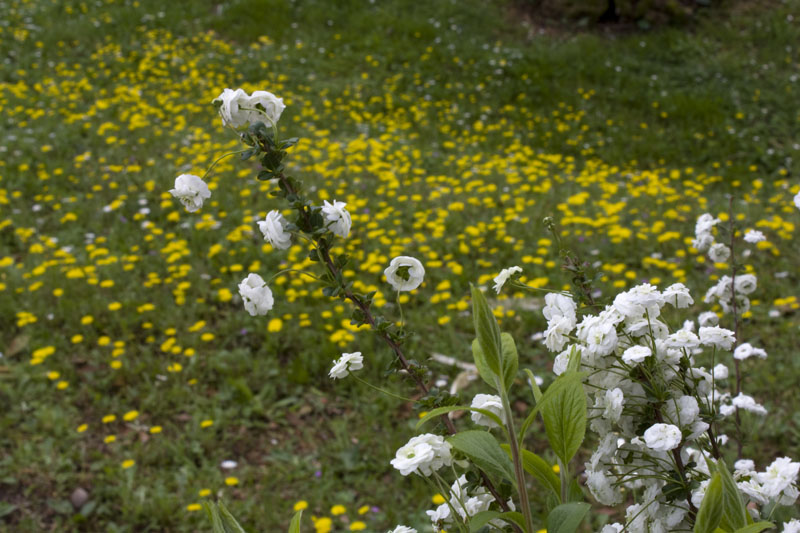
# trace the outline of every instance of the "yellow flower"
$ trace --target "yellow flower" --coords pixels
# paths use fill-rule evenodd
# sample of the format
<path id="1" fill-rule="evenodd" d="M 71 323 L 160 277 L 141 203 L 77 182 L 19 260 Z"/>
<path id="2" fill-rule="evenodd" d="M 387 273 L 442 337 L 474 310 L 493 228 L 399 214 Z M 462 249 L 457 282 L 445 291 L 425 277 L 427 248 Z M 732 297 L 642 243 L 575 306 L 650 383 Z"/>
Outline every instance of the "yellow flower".
<path id="1" fill-rule="evenodd" d="M 189 512 L 193 512 L 198 511 L 202 509 L 202 505 L 198 503 L 193 503 L 186 506 L 186 510 Z"/>
<path id="2" fill-rule="evenodd" d="M 85 432 L 88 428 L 88 424 L 84 424 L 86 423 L 79 425 L 76 430 L 77 432 L 81 433 Z"/>
<path id="3" fill-rule="evenodd" d="M 294 504 L 293 509 L 295 511 L 299 511 L 304 510 L 308 508 L 308 502 L 304 500 L 300 500 Z"/>
<path id="4" fill-rule="evenodd" d="M 114 435 L 109 435 L 104 438 L 104 443 L 108 444 L 112 443 L 116 441 L 116 436 Z"/>
<path id="5" fill-rule="evenodd" d="M 123 461 L 121 465 L 123 469 L 127 469 L 130 468 L 135 465 L 135 461 L 131 459 L 126 459 L 128 460 Z"/>
<path id="6" fill-rule="evenodd" d="M 199 498 L 200 497 L 206 497 L 210 495 L 211 494 L 211 490 L 209 489 L 202 489 L 198 491 Z"/>
<path id="7" fill-rule="evenodd" d="M 205 420 L 203 420 L 200 425 L 202 429 L 203 428 L 207 428 L 212 426 L 213 424 L 213 420 L 207 419 Z"/>
<path id="8" fill-rule="evenodd" d="M 441 494 L 437 493 L 432 497 L 432 501 L 434 505 L 439 505 L 443 504 L 446 500 L 445 499 Z"/>
<path id="9" fill-rule="evenodd" d="M 130 410 L 132 411 L 126 412 L 123 416 L 123 420 L 127 421 L 131 421 L 136 419 L 139 415 L 139 412 L 135 410 Z"/>
<path id="10" fill-rule="evenodd" d="M 226 477 L 224 481 L 226 485 L 230 486 L 234 486 L 238 485 L 239 481 L 238 478 L 234 477 L 230 476 L 232 477 Z"/>
<path id="11" fill-rule="evenodd" d="M 150 433 L 153 434 L 158 434 L 162 432 L 162 427 L 160 426 L 152 426 L 149 430 Z"/>
<path id="12" fill-rule="evenodd" d="M 357 511 L 359 515 L 363 515 L 369 512 L 370 507 L 367 505 L 365 505 L 361 507 Z"/>
<path id="13" fill-rule="evenodd" d="M 344 514 L 346 511 L 346 507 L 342 505 L 334 505 L 331 509 L 330 511 L 332 515 L 336 516 Z"/>
<path id="14" fill-rule="evenodd" d="M 112 414 L 108 414 L 110 415 L 106 415 L 101 419 L 104 424 L 110 423 L 115 421 L 116 419 L 116 415 Z"/>
<path id="15" fill-rule="evenodd" d="M 66 381 L 62 381 L 64 380 L 57 382 L 56 388 L 60 390 L 63 390 L 69 387 L 69 383 Z"/>
<path id="16" fill-rule="evenodd" d="M 354 521 L 350 526 L 350 531 L 359 531 L 364 530 L 366 529 L 366 525 L 364 522 L 360 521 Z"/>
<path id="17" fill-rule="evenodd" d="M 268 329 L 268 332 L 278 332 L 282 329 L 283 323 L 281 319 L 279 318 L 274 318 L 269 321 L 267 329 Z"/>

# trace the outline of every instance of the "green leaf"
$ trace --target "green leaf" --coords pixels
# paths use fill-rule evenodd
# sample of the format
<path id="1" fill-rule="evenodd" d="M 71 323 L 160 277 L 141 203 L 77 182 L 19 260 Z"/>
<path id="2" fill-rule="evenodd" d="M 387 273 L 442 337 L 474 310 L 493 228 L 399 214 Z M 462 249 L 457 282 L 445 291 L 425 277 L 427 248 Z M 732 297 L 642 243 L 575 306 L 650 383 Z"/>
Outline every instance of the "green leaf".
<path id="1" fill-rule="evenodd" d="M 212 523 L 212 527 L 213 533 L 227 533 L 222 523 L 219 512 L 216 506 L 213 502 L 207 501 L 203 503 L 205 510 L 209 518 Z"/>
<path id="2" fill-rule="evenodd" d="M 458 433 L 448 438 L 448 442 L 455 448 L 460 451 L 487 473 L 516 483 L 513 465 L 510 460 L 497 441 L 488 431 L 471 430 Z"/>
<path id="3" fill-rule="evenodd" d="M 220 513 L 222 520 L 223 525 L 225 528 L 226 533 L 246 533 L 244 529 L 240 525 L 228 510 L 221 500 L 218 504 Z"/>
<path id="4" fill-rule="evenodd" d="M 511 334 L 507 333 L 501 333 L 502 375 L 506 391 L 510 389 L 516 376 L 518 369 L 518 354 L 514 340 Z"/>
<path id="5" fill-rule="evenodd" d="M 494 390 L 498 392 L 497 389 L 498 380 L 486 361 L 484 353 L 477 338 L 472 341 L 472 347 L 473 359 L 477 368 L 479 376 Z"/>
<path id="6" fill-rule="evenodd" d="M 548 438 L 552 449 L 564 465 L 568 464 L 584 440 L 587 417 L 587 409 L 586 398 L 582 384 L 578 381 L 572 381 L 567 385 L 560 389 L 554 397 L 542 407 L 542 413 Z"/>
<path id="7" fill-rule="evenodd" d="M 293 517 L 290 524 L 289 528 L 288 533 L 300 533 L 300 525 L 302 514 L 302 510 L 299 510 Z"/>
<path id="8" fill-rule="evenodd" d="M 528 377 L 530 386 L 533 394 L 535 403 L 538 404 L 541 400 L 542 396 L 542 392 L 536 381 L 535 377 L 531 370 L 525 368 L 524 371 Z"/>
<path id="9" fill-rule="evenodd" d="M 524 522 L 524 518 L 521 513 L 512 511 L 503 513 L 496 511 L 483 511 L 473 516 L 469 523 L 470 533 L 475 533 L 487 525 L 490 521 L 498 519 L 506 522 L 510 524 L 516 524 L 523 528 L 523 532 L 525 527 Z"/>
<path id="10" fill-rule="evenodd" d="M 417 429 L 423 425 L 423 424 L 431 419 L 450 412 L 464 410 L 477 412 L 490 418 L 502 428 L 504 425 L 501 419 L 495 414 L 490 411 L 484 409 L 468 407 L 469 406 L 445 406 L 443 407 L 437 408 L 430 411 L 422 418 L 418 422 L 416 426 Z"/>
<path id="11" fill-rule="evenodd" d="M 712 477 L 708 485 L 701 505 L 697 515 L 694 527 L 694 533 L 713 533 L 719 525 L 722 518 L 723 510 L 722 481 L 720 475 L 717 471 Z"/>
<path id="12" fill-rule="evenodd" d="M 485 361 L 489 368 L 495 376 L 501 377 L 501 358 L 502 350 L 500 330 L 495 317 L 491 311 L 483 294 L 479 289 L 471 285 L 471 290 L 473 305 L 473 320 L 477 339 L 485 357 Z"/>
<path id="13" fill-rule="evenodd" d="M 551 511 L 547 517 L 547 533 L 574 533 L 584 518 L 590 507 L 589 503 L 577 502 L 573 502 L 560 505 Z"/>
<path id="14" fill-rule="evenodd" d="M 551 465 L 535 453 L 524 449 L 520 449 L 523 468 L 527 472 L 549 489 L 560 499 L 561 482 L 558 476 L 554 472 Z M 501 446 L 510 458 L 511 456 L 510 445 L 503 444 Z"/>
<path id="15" fill-rule="evenodd" d="M 716 463 L 717 471 L 720 475 L 722 487 L 723 512 L 720 524 L 720 527 L 728 531 L 734 531 L 748 526 L 747 517 L 747 512 L 740 492 L 724 461 L 721 459 Z"/>
<path id="16" fill-rule="evenodd" d="M 774 523 L 763 521 L 761 521 L 736 530 L 734 533 L 758 533 L 766 529 L 774 527 Z"/>
<path id="17" fill-rule="evenodd" d="M 522 442 L 528 429 L 535 419 L 537 415 L 552 399 L 556 397 L 563 388 L 567 387 L 574 382 L 580 382 L 587 374 L 583 372 L 576 373 L 566 372 L 560 376 L 548 387 L 540 398 L 537 404 L 531 410 L 522 425 L 519 436 L 519 442 Z"/>

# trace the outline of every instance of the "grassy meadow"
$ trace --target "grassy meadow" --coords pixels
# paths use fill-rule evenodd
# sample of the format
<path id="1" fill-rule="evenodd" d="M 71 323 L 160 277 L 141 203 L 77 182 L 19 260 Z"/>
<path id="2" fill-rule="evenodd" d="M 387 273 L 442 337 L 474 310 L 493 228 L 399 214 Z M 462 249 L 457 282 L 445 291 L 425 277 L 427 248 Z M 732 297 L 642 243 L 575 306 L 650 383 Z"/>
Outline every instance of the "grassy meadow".
<path id="1" fill-rule="evenodd" d="M 422 362 L 436 352 L 469 361 L 472 332 L 468 283 L 488 286 L 501 268 L 520 264 L 530 285 L 560 288 L 569 284 L 542 218 L 555 217 L 564 242 L 603 273 L 598 286 L 604 298 L 644 281 L 662 286 L 681 281 L 691 288 L 700 309 L 705 290 L 728 269 L 690 247 L 696 218 L 707 211 L 728 221 L 729 195 L 740 230 L 758 229 L 768 236 L 743 261 L 760 283 L 742 327 L 743 339 L 767 349 L 768 360 L 744 363 L 745 390 L 770 409 L 769 417 L 743 416 L 752 436 L 744 448 L 762 467 L 778 455 L 800 456 L 799 327 L 800 213 L 791 200 L 800 189 L 796 160 L 800 154 L 800 2 L 732 2 L 684 27 L 610 33 L 539 23 L 514 2 L 376 0 L 308 1 L 0 0 L 0 531 L 183 532 L 210 530 L 200 504 L 219 496 L 251 531 L 284 531 L 294 507 L 307 506 L 305 531 L 383 531 L 399 522 L 425 530 L 433 495 L 420 479 L 402 478 L 388 463 L 396 449 L 413 434 L 419 411 L 351 380 L 333 382 L 326 376 L 332 360 L 345 351 L 365 353 L 364 379 L 382 383 L 392 355 L 376 338 L 349 325 L 350 309 L 302 276 L 282 276 L 272 283 L 276 307 L 264 318 L 245 313 L 236 286 L 251 271 L 267 278 L 279 269 L 310 267 L 303 244 L 282 252 L 265 243 L 254 221 L 279 205 L 249 163 L 225 158 L 207 177 L 213 196 L 198 213 L 189 213 L 167 192 L 181 172 L 202 175 L 217 157 L 241 146 L 209 104 L 225 87 L 272 91 L 288 104 L 279 125 L 282 135 L 302 138 L 290 152 L 289 171 L 302 178 L 313 199 L 346 201 L 354 228 L 343 245 L 358 265 L 346 273 L 362 293 L 374 290 L 385 315 L 400 318 L 383 270 L 395 255 L 415 255 L 427 269 L 424 285 L 400 299 L 412 336 L 406 351 Z M 552 358 L 536 335 L 545 325 L 537 298 L 511 293 L 490 301 L 503 327 L 516 337 L 522 365 L 549 381 Z M 451 381 L 459 370 L 430 361 L 431 380 Z M 385 387 L 405 396 L 416 394 L 412 385 L 394 375 Z M 532 430 L 529 447 L 544 440 Z M 86 492 L 78 509 L 70 499 Z M 464 396 L 483 391 L 473 383 Z"/>

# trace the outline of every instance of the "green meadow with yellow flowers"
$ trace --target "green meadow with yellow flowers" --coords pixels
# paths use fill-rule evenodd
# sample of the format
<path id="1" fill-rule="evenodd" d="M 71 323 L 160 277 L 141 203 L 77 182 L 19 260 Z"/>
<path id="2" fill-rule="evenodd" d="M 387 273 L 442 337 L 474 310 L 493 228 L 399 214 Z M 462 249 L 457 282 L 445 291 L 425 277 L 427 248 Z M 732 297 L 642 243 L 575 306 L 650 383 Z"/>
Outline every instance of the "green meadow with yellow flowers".
<path id="1" fill-rule="evenodd" d="M 210 530 L 201 503 L 218 497 L 253 531 L 284 531 L 294 510 L 304 509 L 308 532 L 383 531 L 397 523 L 427 523 L 425 510 L 442 499 L 419 479 L 399 479 L 388 461 L 411 434 L 422 410 L 378 394 L 356 381 L 332 382 L 327 371 L 343 351 L 364 353 L 363 377 L 405 397 L 417 394 L 401 376 L 384 377 L 393 357 L 381 340 L 351 324 L 348 304 L 326 296 L 312 278 L 285 275 L 274 280 L 275 306 L 265 318 L 246 314 L 236 287 L 249 272 L 267 274 L 312 264 L 303 245 L 279 252 L 265 242 L 255 223 L 278 205 L 252 164 L 224 158 L 205 176 L 212 195 L 200 211 L 189 213 L 168 193 L 180 173 L 203 174 L 220 155 L 240 148 L 239 138 L 223 126 L 211 102 L 225 87 L 272 91 L 286 102 L 280 132 L 299 138 L 286 164 L 316 201 L 346 201 L 354 225 L 344 247 L 357 292 L 374 293 L 374 306 L 393 316 L 401 306 L 410 331 L 405 351 L 431 367 L 430 381 L 447 390 L 462 371 L 439 356 L 471 361 L 472 322 L 469 283 L 489 288 L 500 270 L 518 264 L 528 285 L 569 289 L 570 280 L 543 218 L 555 219 L 560 238 L 597 276 L 594 288 L 599 299 L 640 283 L 688 285 L 698 300 L 729 268 L 692 248 L 696 219 L 704 213 L 766 234 L 744 261 L 743 271 L 758 274 L 759 285 L 740 326 L 770 357 L 743 365 L 746 389 L 768 409 L 769 416 L 742 415 L 753 437 L 743 443 L 748 455 L 767 462 L 778 453 L 800 456 L 797 402 L 800 263 L 797 159 L 800 151 L 800 2 L 727 3 L 678 26 L 604 28 L 538 19 L 525 2 L 467 0 L 417 3 L 406 0 L 157 2 L 153 0 L 0 0 L 0 457 L 0 531 L 183 532 Z M 490 300 L 494 315 L 516 339 L 522 363 L 548 381 L 553 359 L 542 343 L 541 299 L 513 290 Z M 411 254 L 425 265 L 424 285 L 397 298 L 382 275 L 392 257 Z"/>

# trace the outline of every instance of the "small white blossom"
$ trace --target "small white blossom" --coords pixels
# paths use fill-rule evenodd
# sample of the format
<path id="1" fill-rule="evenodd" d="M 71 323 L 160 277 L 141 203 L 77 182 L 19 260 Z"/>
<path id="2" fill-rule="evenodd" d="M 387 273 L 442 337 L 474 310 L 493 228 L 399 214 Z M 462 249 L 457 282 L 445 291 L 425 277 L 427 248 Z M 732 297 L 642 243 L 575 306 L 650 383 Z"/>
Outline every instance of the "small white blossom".
<path id="1" fill-rule="evenodd" d="M 407 526 L 402 525 L 398 525 L 395 529 L 387 533 L 417 533 L 417 530 Z"/>
<path id="2" fill-rule="evenodd" d="M 767 410 L 763 406 L 759 404 L 751 397 L 742 393 L 741 393 L 732 399 L 732 404 L 736 407 L 761 415 L 767 415 Z"/>
<path id="3" fill-rule="evenodd" d="M 249 119 L 248 112 L 240 109 L 240 106 L 247 107 L 248 94 L 243 90 L 239 89 L 234 90 L 227 88 L 212 102 L 219 105 L 219 112 L 224 126 L 229 126 L 235 128 L 239 128 L 247 124 Z"/>
<path id="4" fill-rule="evenodd" d="M 800 533 L 800 520 L 795 519 L 791 519 L 790 522 L 783 522 L 783 533 Z M 800 193 L 797 195 L 800 196 Z"/>
<path id="5" fill-rule="evenodd" d="M 698 322 L 701 327 L 715 326 L 719 324 L 719 316 L 715 313 L 711 311 L 703 312 L 698 316 Z"/>
<path id="6" fill-rule="evenodd" d="M 333 233 L 345 239 L 349 234 L 352 223 L 351 215 L 345 208 L 347 203 L 334 200 L 332 204 L 325 200 L 322 211 L 330 229 Z"/>
<path id="7" fill-rule="evenodd" d="M 664 290 L 662 294 L 665 302 L 670 304 L 677 308 L 686 308 L 693 304 L 694 301 L 687 287 L 681 283 L 678 283 L 671 285 Z"/>
<path id="8" fill-rule="evenodd" d="M 729 247 L 724 244 L 720 243 L 716 243 L 710 247 L 708 254 L 710 259 L 715 263 L 723 263 L 729 259 L 731 252 Z"/>
<path id="9" fill-rule="evenodd" d="M 756 474 L 757 480 L 762 484 L 764 491 L 768 494 L 770 498 L 775 498 L 782 492 L 792 484 L 796 482 L 798 474 L 800 471 L 800 463 L 794 462 L 789 457 L 783 457 L 775 460 L 767 468 L 765 472 Z"/>
<path id="10" fill-rule="evenodd" d="M 631 365 L 635 365 L 642 362 L 648 357 L 652 355 L 652 350 L 645 346 L 637 346 L 633 346 L 625 350 L 622 355 L 622 358 L 625 363 Z"/>
<path id="11" fill-rule="evenodd" d="M 735 339 L 734 336 L 734 332 L 717 326 L 712 327 L 701 327 L 699 330 L 699 336 L 701 344 L 708 346 L 714 346 L 721 349 L 730 350 Z"/>
<path id="12" fill-rule="evenodd" d="M 734 288 L 736 292 L 746 295 L 750 294 L 756 290 L 757 286 L 757 279 L 755 275 L 751 274 L 743 274 L 735 277 Z"/>
<path id="13" fill-rule="evenodd" d="M 390 463 L 404 476 L 414 473 L 424 476 L 429 476 L 434 471 L 438 470 L 444 466 L 452 465 L 451 445 L 440 436 L 432 434 L 423 434 L 410 439 L 407 444 L 397 450 L 396 456 Z"/>
<path id="14" fill-rule="evenodd" d="M 800 192 L 798 192 L 794 197 L 794 203 L 797 208 L 800 209 Z"/>
<path id="15" fill-rule="evenodd" d="M 749 243 L 757 243 L 766 240 L 765 235 L 761 231 L 755 230 L 748 230 L 744 236 L 744 240 Z"/>
<path id="16" fill-rule="evenodd" d="M 720 219 L 713 217 L 710 213 L 705 213 L 698 218 L 696 224 L 695 230 L 695 234 L 698 235 L 711 232 L 713 227 L 720 222 Z"/>
<path id="17" fill-rule="evenodd" d="M 738 360 L 744 360 L 754 356 L 764 359 L 768 356 L 764 349 L 754 347 L 749 343 L 743 343 L 734 350 L 733 357 Z"/>
<path id="18" fill-rule="evenodd" d="M 683 349 L 692 350 L 700 346 L 700 338 L 693 332 L 686 329 L 681 329 L 668 336 L 665 342 L 667 347 L 675 349 Z"/>
<path id="19" fill-rule="evenodd" d="M 274 301 L 272 292 L 260 275 L 251 272 L 238 286 L 240 294 L 243 300 L 245 308 L 251 316 L 264 315 L 273 307 Z"/>
<path id="20" fill-rule="evenodd" d="M 411 291 L 417 288 L 422 283 L 425 274 L 425 270 L 421 262 L 414 257 L 406 256 L 397 256 L 390 263 L 390 265 L 383 271 L 390 285 L 397 291 Z M 403 278 L 397 271 L 404 267 L 406 268 L 407 275 L 407 279 Z"/>
<path id="21" fill-rule="evenodd" d="M 333 366 L 329 373 L 329 377 L 333 379 L 341 379 L 347 377 L 351 371 L 359 370 L 363 368 L 363 357 L 361 352 L 355 352 L 353 353 L 342 353 L 341 357 L 333 362 Z"/>
<path id="22" fill-rule="evenodd" d="M 172 196 L 180 200 L 188 212 L 194 212 L 198 210 L 202 207 L 204 200 L 208 199 L 211 195 L 209 187 L 200 177 L 190 174 L 182 174 L 176 178 L 174 188 L 169 191 Z"/>
<path id="23" fill-rule="evenodd" d="M 651 449 L 658 451 L 668 451 L 678 447 L 681 441 L 682 437 L 680 429 L 676 426 L 670 424 L 658 423 L 646 430 L 644 434 L 644 439 L 647 446 Z"/>
<path id="24" fill-rule="evenodd" d="M 255 91 L 246 100 L 244 104 L 239 104 L 248 108 L 247 113 L 248 123 L 253 124 L 260 121 L 272 126 L 276 125 L 286 106 L 282 99 L 267 91 Z"/>
<path id="25" fill-rule="evenodd" d="M 472 399 L 471 407 L 487 410 L 498 416 L 505 425 L 506 419 L 501 399 L 498 395 L 478 394 Z M 499 427 L 495 421 L 479 412 L 471 411 L 471 417 L 472 421 L 479 425 L 491 428 Z"/>
<path id="26" fill-rule="evenodd" d="M 285 230 L 286 221 L 279 211 L 274 210 L 269 212 L 264 221 L 258 221 L 258 226 L 264 237 L 272 246 L 278 249 L 288 249 L 291 245 L 291 234 Z"/>
<path id="27" fill-rule="evenodd" d="M 495 284 L 494 289 L 498 295 L 502 288 L 509 278 L 516 274 L 522 272 L 522 268 L 518 266 L 514 266 L 509 268 L 503 269 L 493 280 Z"/>

